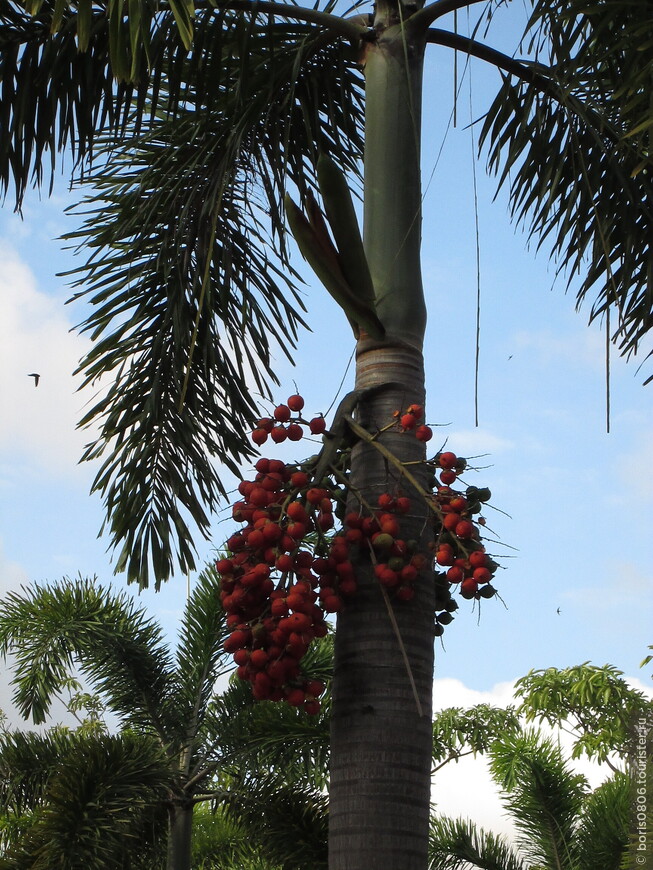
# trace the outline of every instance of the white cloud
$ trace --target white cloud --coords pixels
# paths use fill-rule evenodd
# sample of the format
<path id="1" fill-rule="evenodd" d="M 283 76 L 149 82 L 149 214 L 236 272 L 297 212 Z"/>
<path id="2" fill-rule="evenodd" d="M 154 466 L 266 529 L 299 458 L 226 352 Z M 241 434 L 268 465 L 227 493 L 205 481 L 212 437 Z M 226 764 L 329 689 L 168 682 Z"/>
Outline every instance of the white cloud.
<path id="1" fill-rule="evenodd" d="M 0 244 L 0 390 L 4 411 L 0 418 L 0 450 L 6 455 L 22 457 L 53 475 L 69 475 L 74 472 L 88 435 L 75 430 L 85 398 L 76 392 L 76 384 L 72 374 L 87 345 L 87 340 L 73 333 L 61 300 L 45 294 L 38 289 L 33 275 L 10 247 Z M 27 377 L 32 371 L 40 374 L 39 386 L 35 388 L 34 379 Z"/>

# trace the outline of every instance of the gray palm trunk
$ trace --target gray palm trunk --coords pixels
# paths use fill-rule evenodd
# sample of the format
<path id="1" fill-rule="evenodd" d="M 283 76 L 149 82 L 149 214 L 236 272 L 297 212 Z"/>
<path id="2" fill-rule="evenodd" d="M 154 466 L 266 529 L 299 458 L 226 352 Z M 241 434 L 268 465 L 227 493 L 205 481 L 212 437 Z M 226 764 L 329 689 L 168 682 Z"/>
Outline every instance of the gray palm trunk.
<path id="1" fill-rule="evenodd" d="M 369 558 L 363 553 L 357 566 L 358 592 L 337 619 L 331 746 L 329 870 L 425 870 L 427 863 L 430 794 L 434 600 L 433 573 L 428 567 L 420 574 L 413 601 L 391 604 L 401 639 L 400 643 Z M 423 42 L 399 35 L 399 6 L 377 4 L 375 25 L 384 35 L 368 52 L 366 60 L 366 117 L 364 243 L 377 294 L 377 311 L 390 337 L 383 343 L 362 335 L 357 347 L 356 389 L 387 385 L 359 404 L 359 422 L 372 432 L 391 421 L 393 412 L 425 399 L 422 342 L 426 319 L 420 268 L 421 206 L 419 147 Z M 419 540 L 425 552 L 428 544 L 427 505 L 402 478 L 401 472 L 372 445 L 363 441 L 352 450 L 351 507 L 357 509 L 359 495 L 373 506 L 383 491 L 409 495 L 413 506 L 401 529 L 402 538 Z M 418 462 L 426 457 L 423 443 L 396 431 L 384 433 L 380 440 L 401 462 Z M 427 469 L 410 466 L 423 488 L 427 488 Z"/>

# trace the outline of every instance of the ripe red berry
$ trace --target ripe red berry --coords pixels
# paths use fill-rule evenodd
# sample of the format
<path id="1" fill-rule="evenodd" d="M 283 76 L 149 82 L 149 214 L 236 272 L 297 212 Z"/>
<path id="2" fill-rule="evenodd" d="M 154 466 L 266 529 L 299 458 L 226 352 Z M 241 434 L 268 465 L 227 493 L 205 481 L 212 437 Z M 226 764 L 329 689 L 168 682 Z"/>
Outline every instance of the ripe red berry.
<path id="1" fill-rule="evenodd" d="M 251 436 L 252 441 L 259 447 L 267 441 L 268 434 L 265 430 L 261 428 L 257 428 L 252 431 Z"/>
<path id="2" fill-rule="evenodd" d="M 456 466 L 457 459 L 456 455 L 452 452 L 444 452 L 439 455 L 438 460 L 440 467 L 447 470 L 452 469 Z"/>
<path id="3" fill-rule="evenodd" d="M 303 397 L 298 394 L 294 394 L 287 399 L 287 404 L 291 411 L 296 412 L 300 412 L 303 408 L 305 403 Z"/>
<path id="4" fill-rule="evenodd" d="M 400 419 L 400 425 L 404 431 L 411 430 L 415 428 L 417 424 L 417 418 L 411 414 L 403 414 Z"/>
<path id="5" fill-rule="evenodd" d="M 309 426 L 310 432 L 314 435 L 318 435 L 323 433 L 326 429 L 326 421 L 323 416 L 319 416 L 314 418 L 309 422 Z"/>
<path id="6" fill-rule="evenodd" d="M 415 433 L 416 437 L 419 441 L 426 442 L 430 441 L 433 435 L 433 431 L 429 426 L 425 425 L 421 425 L 417 427 Z"/>
<path id="7" fill-rule="evenodd" d="M 452 470 L 445 470 L 441 472 L 440 477 L 441 482 L 447 486 L 454 483 L 457 477 L 456 472 Z"/>
<path id="8" fill-rule="evenodd" d="M 288 434 L 286 429 L 282 426 L 276 426 L 271 430 L 270 436 L 275 443 L 281 443 L 287 438 Z"/>
<path id="9" fill-rule="evenodd" d="M 299 424 L 295 423 L 291 423 L 287 429 L 287 436 L 290 441 L 299 441 L 303 436 L 303 432 L 302 428 Z"/>
<path id="10" fill-rule="evenodd" d="M 287 405 L 281 404 L 275 408 L 273 413 L 274 419 L 278 421 L 283 423 L 288 422 L 291 416 L 291 410 Z"/>

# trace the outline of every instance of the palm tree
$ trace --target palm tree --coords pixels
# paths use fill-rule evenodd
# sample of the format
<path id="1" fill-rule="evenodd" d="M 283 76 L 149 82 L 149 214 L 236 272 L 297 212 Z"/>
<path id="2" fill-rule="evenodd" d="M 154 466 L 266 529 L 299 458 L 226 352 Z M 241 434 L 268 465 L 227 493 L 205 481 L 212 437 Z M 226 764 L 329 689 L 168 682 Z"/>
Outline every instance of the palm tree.
<path id="1" fill-rule="evenodd" d="M 202 573 L 183 613 L 175 656 L 162 641 L 162 631 L 125 593 L 118 594 L 87 580 L 69 580 L 10 594 L 0 607 L 0 649 L 15 656 L 15 701 L 20 711 L 36 723 L 44 723 L 53 698 L 61 691 L 75 665 L 119 723 L 119 733 L 107 734 L 94 727 L 72 731 L 54 727 L 43 734 L 8 732 L 0 740 L 0 801 L 8 821 L 6 852 L 0 866 L 10 868 L 46 866 L 112 868 L 161 866 L 161 843 L 167 841 L 167 866 L 172 870 L 190 869 L 193 809 L 199 803 L 210 802 L 249 845 L 249 854 L 284 868 L 325 866 L 324 837 L 317 833 L 325 825 L 324 789 L 328 751 L 328 720 L 325 713 L 312 718 L 286 705 L 254 704 L 249 686 L 237 682 L 216 697 L 216 683 L 233 667 L 222 646 L 227 633 L 214 570 Z M 305 665 L 315 677 L 326 677 L 331 669 L 331 647 L 327 639 L 313 651 Z M 311 863 L 296 860 L 296 844 L 304 836 Z M 280 835 L 273 841 L 265 832 L 275 825 Z M 293 812 L 282 814 L 282 807 L 292 806 Z"/>
<path id="2" fill-rule="evenodd" d="M 584 777 L 573 772 L 557 744 L 536 731 L 514 732 L 493 744 L 490 754 L 492 776 L 504 793 L 503 802 L 517 829 L 517 849 L 504 839 L 478 828 L 472 819 L 454 819 L 434 815 L 431 830 L 430 870 L 470 870 L 475 867 L 484 870 L 620 870 L 628 853 L 632 784 L 628 774 L 618 772 L 592 792 Z"/>
<path id="3" fill-rule="evenodd" d="M 1 0 L 0 180 L 15 187 L 18 206 L 31 180 L 40 184 L 55 167 L 57 152 L 71 148 L 76 170 L 86 172 L 93 156 L 98 167 L 85 224 L 76 238 L 91 255 L 79 278 L 79 295 L 92 305 L 83 325 L 94 345 L 81 367 L 89 384 L 104 375 L 108 386 L 82 422 L 99 424 L 102 431 L 83 458 L 103 461 L 93 487 L 105 497 L 111 543 L 118 548 L 117 567 L 141 585 L 165 581 L 177 561 L 183 572 L 194 566 L 190 521 L 208 536 L 210 516 L 225 488 L 215 459 L 231 471 L 252 452 L 246 433 L 256 417 L 251 385 L 265 393 L 274 381 L 273 350 L 292 354 L 303 319 L 285 228 L 283 197 L 289 185 L 309 209 L 321 152 L 363 186 L 365 258 L 349 256 L 357 229 L 332 224 L 341 257 L 321 274 L 348 314 L 356 339 L 356 387 L 346 405 L 369 432 L 383 426 L 397 408 L 424 403 L 423 339 L 427 313 L 420 269 L 421 222 L 420 143 L 423 62 L 427 46 L 447 47 L 490 64 L 503 76 L 500 92 L 485 116 L 481 138 L 500 183 L 509 182 L 513 214 L 551 247 L 559 268 L 579 278 L 578 301 L 592 299 L 590 318 L 614 316 L 610 335 L 625 355 L 635 352 L 651 325 L 650 41 L 648 0 L 586 3 L 581 0 L 532 0 L 526 43 L 533 47 L 530 58 L 516 61 L 480 41 L 485 23 L 503 13 L 501 0 L 384 0 L 340 11 L 333 0 L 314 6 L 263 0 L 132 0 Z M 330 864 L 332 870 L 369 867 L 425 870 L 428 843 L 434 614 L 433 568 L 427 559 L 413 600 L 395 610 L 413 685 L 409 679 L 366 553 L 354 559 L 359 592 L 338 618 L 332 724 Z M 353 506 L 374 501 L 380 489 L 428 489 L 424 444 L 388 431 L 372 443 L 364 439 L 353 448 L 348 484 Z M 430 556 L 429 506 L 417 496 L 400 532 Z M 479 24 L 469 38 L 456 32 L 455 12 L 466 7 L 479 9 Z M 342 414 L 333 428 L 346 434 L 352 416 Z M 413 463 L 415 485 L 405 480 L 406 463 Z"/>

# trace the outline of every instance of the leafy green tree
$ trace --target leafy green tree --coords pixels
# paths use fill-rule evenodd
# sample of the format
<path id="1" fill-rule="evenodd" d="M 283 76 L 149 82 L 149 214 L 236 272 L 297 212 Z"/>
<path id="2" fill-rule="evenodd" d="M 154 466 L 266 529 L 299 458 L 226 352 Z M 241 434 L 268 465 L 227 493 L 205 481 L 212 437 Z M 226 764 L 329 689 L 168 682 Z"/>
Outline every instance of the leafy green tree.
<path id="1" fill-rule="evenodd" d="M 211 513 L 225 492 L 219 464 L 233 471 L 252 451 L 245 432 L 256 416 L 251 383 L 264 393 L 274 381 L 273 350 L 292 354 L 303 319 L 285 228 L 283 197 L 289 186 L 307 208 L 320 153 L 325 153 L 363 186 L 364 258 L 348 256 L 358 230 L 352 224 L 331 226 L 335 236 L 349 240 L 320 272 L 355 327 L 357 368 L 350 408 L 373 430 L 400 407 L 425 401 L 423 342 L 427 311 L 420 270 L 421 214 L 420 147 L 423 63 L 427 46 L 447 47 L 486 62 L 503 76 L 500 91 L 485 116 L 480 136 L 491 168 L 509 188 L 514 217 L 528 225 L 538 244 L 549 244 L 560 269 L 577 281 L 577 301 L 590 300 L 590 318 L 614 316 L 611 337 L 626 356 L 635 351 L 651 326 L 650 68 L 649 0 L 531 0 L 525 61 L 503 54 L 478 39 L 488 20 L 504 13 L 501 0 L 385 0 L 340 11 L 332 0 L 313 6 L 262 0 L 132 0 L 2 0 L 0 7 L 0 181 L 21 201 L 30 182 L 46 181 L 60 151 L 71 148 L 76 170 L 86 170 L 95 152 L 103 155 L 78 241 L 90 254 L 77 293 L 92 306 L 83 326 L 94 342 L 81 368 L 88 383 L 104 375 L 108 387 L 81 422 L 101 427 L 84 458 L 102 461 L 93 488 L 105 497 L 109 538 L 118 551 L 117 567 L 141 585 L 164 582 L 177 562 L 184 572 L 194 565 L 190 521 L 208 536 Z M 338 618 L 333 702 L 330 859 L 332 870 L 365 866 L 425 870 L 429 817 L 434 597 L 431 568 L 425 567 L 416 597 L 395 614 L 419 701 L 415 703 L 369 560 L 363 553 L 356 561 L 358 596 Z M 412 495 L 403 470 L 409 462 L 422 489 L 428 484 L 422 443 L 390 433 L 354 446 L 348 483 L 353 505 L 399 486 Z M 415 497 L 415 508 L 402 522 L 402 535 L 430 554 L 426 503 Z M 467 7 L 479 10 L 479 22 L 471 38 L 458 33 L 450 14 Z M 389 468 L 379 444 L 397 459 Z"/>
<path id="2" fill-rule="evenodd" d="M 214 571 L 203 572 L 185 606 L 175 655 L 163 642 L 161 629 L 128 597 L 81 578 L 11 593 L 0 606 L 0 650 L 14 655 L 14 700 L 22 714 L 37 723 L 45 722 L 52 700 L 68 686 L 75 667 L 119 723 L 118 734 L 106 734 L 94 724 L 72 731 L 56 727 L 40 734 L 6 731 L 0 740 L 0 802 L 5 820 L 6 855 L 0 861 L 0 867 L 119 868 L 161 866 L 161 843 L 167 843 L 167 866 L 172 870 L 190 869 L 193 808 L 208 801 L 250 847 L 238 853 L 285 869 L 326 866 L 325 834 L 314 833 L 325 826 L 324 788 L 328 750 L 327 714 L 311 718 L 286 705 L 254 704 L 248 685 L 236 683 L 216 697 L 216 681 L 225 677 L 232 665 L 222 646 L 227 632 Z M 310 656 L 305 665 L 316 678 L 330 673 L 332 650 L 326 639 Z M 311 863 L 304 863 L 297 847 L 302 837 Z M 275 825 L 278 835 L 275 841 L 268 834 Z"/>
<path id="3" fill-rule="evenodd" d="M 471 819 L 452 819 L 435 815 L 432 821 L 430 870 L 468 870 L 473 867 L 488 870 L 619 870 L 628 851 L 630 823 L 631 783 L 626 773 L 618 773 L 591 792 L 584 776 L 574 773 L 556 742 L 534 730 L 509 733 L 492 744 L 489 755 L 493 778 L 503 793 L 502 801 L 517 830 L 516 845 L 512 846 L 505 839 L 478 828 Z"/>

